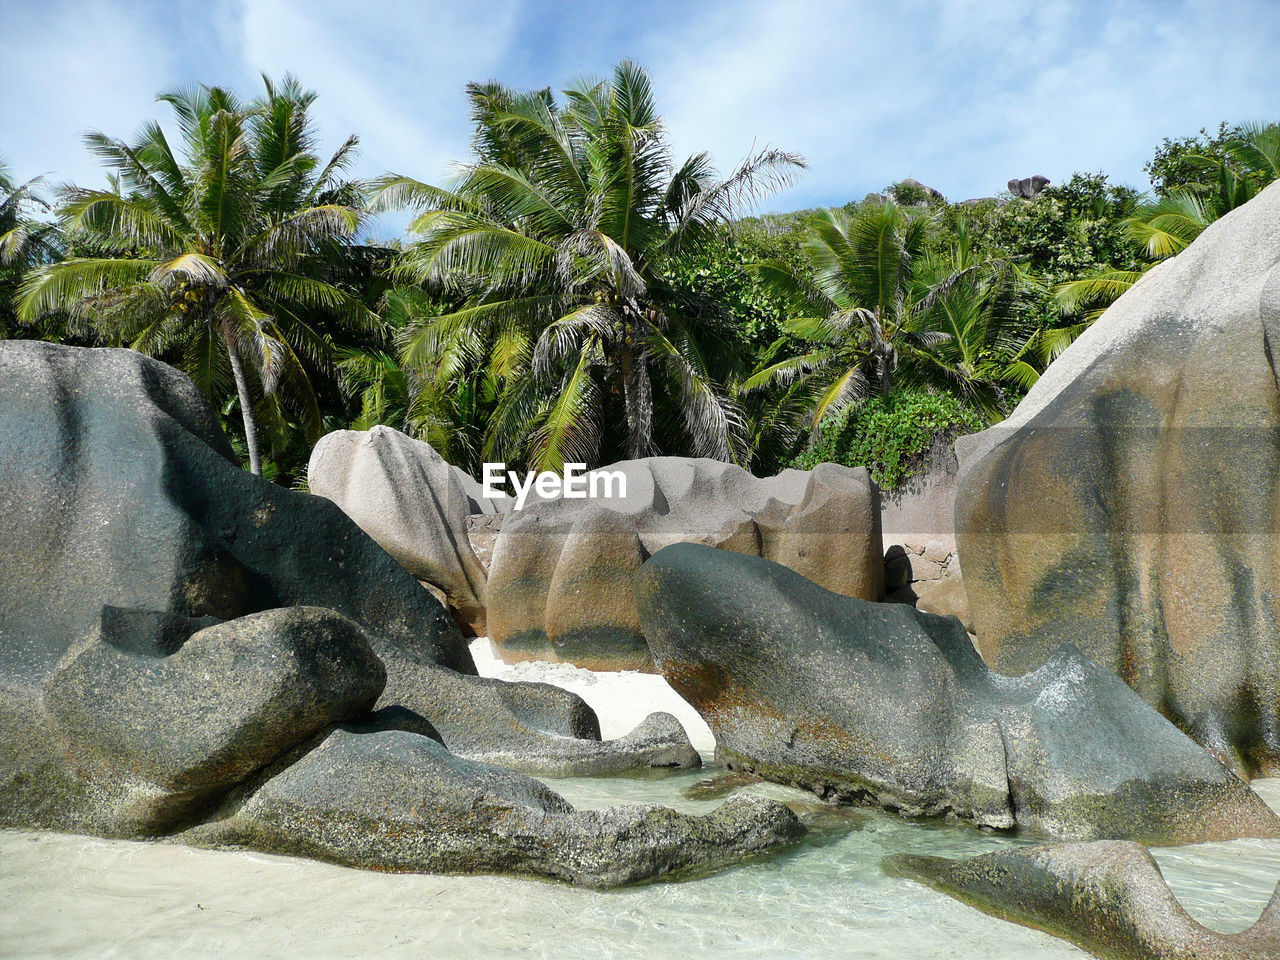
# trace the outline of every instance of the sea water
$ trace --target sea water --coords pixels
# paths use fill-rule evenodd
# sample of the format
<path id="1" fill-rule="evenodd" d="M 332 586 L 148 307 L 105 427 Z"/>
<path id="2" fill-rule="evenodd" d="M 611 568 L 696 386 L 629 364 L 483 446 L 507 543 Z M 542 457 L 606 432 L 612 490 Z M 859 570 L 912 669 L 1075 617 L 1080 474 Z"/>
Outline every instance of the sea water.
<path id="1" fill-rule="evenodd" d="M 915 882 L 888 877 L 879 866 L 884 857 L 901 851 L 962 858 L 1024 842 L 960 824 L 905 820 L 879 811 L 857 810 L 823 818 L 823 828 L 791 850 L 702 877 L 600 892 L 549 882 L 507 878 L 380 874 L 293 858 L 17 830 L 0 831 L 0 956 L 103 958 L 468 958 L 740 958 L 1079 958 L 1087 955 L 1059 938 L 994 919 Z M 1245 840 L 1152 850 L 1174 892 L 1194 918 L 1225 933 L 1244 929 L 1257 918 L 1280 877 L 1280 841 Z M 586 674 L 571 667 L 535 665 L 507 668 L 477 657 L 486 673 L 557 682 L 578 689 L 600 711 L 606 738 L 656 704 L 653 691 L 668 690 L 657 677 Z M 683 791 L 717 771 L 709 769 L 654 777 L 546 779 L 548 784 L 580 808 L 655 801 L 695 814 L 714 809 L 722 800 L 688 800 Z M 751 784 L 742 790 L 812 804 L 811 796 L 772 784 Z M 1271 805 L 1280 810 L 1280 778 L 1253 784 Z M 700 749 L 708 749 L 707 732 L 688 720 L 687 705 L 674 703 Z"/>

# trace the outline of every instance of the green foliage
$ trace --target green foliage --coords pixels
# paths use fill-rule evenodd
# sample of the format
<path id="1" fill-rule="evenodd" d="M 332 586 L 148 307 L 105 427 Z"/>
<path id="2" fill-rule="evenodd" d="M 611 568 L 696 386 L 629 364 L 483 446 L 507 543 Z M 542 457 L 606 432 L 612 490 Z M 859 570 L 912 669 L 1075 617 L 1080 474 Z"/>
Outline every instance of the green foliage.
<path id="1" fill-rule="evenodd" d="M 797 244 L 791 236 L 770 234 L 752 226 L 747 221 L 731 227 L 720 227 L 706 243 L 695 250 L 680 251 L 663 265 L 663 278 L 674 290 L 687 295 L 701 295 L 709 298 L 729 312 L 753 353 L 760 354 L 784 333 L 783 326 L 787 316 L 787 304 L 750 270 L 750 265 L 763 259 L 783 258 L 798 261 Z"/>
<path id="2" fill-rule="evenodd" d="M 885 188 L 885 195 L 901 206 L 913 206 L 938 207 L 946 205 L 946 201 L 936 195 L 921 183 L 903 180 L 893 184 Z"/>
<path id="3" fill-rule="evenodd" d="M 577 81 L 559 103 L 545 90 L 520 93 L 492 83 L 470 86 L 476 158 L 444 188 L 389 174 L 377 184 L 380 203 L 421 211 L 410 227 L 421 237 L 398 258 L 396 276 L 461 305 L 447 312 L 418 318 L 401 336 L 402 362 L 424 382 L 460 384 L 478 376 L 500 389 L 499 401 L 485 428 L 484 457 L 555 470 L 568 460 L 594 464 L 664 452 L 746 461 L 746 425 L 730 386 L 741 366 L 742 335 L 722 297 L 749 295 L 726 258 L 722 229 L 749 201 L 788 181 L 801 160 L 778 150 L 766 150 L 747 158 L 727 179 L 718 176 L 705 152 L 673 165 L 648 76 L 641 67 L 624 60 L 607 81 Z"/>
<path id="4" fill-rule="evenodd" d="M 176 364 L 220 410 L 232 396 L 238 406 L 251 470 L 262 473 L 257 426 L 265 425 L 273 448 L 283 451 L 314 440 L 325 430 L 325 418 L 313 378 L 331 373 L 335 329 L 367 330 L 377 321 L 358 295 L 377 270 L 377 255 L 355 256 L 351 242 L 363 219 L 362 185 L 342 179 L 357 144 L 353 136 L 322 166 L 308 110 L 316 97 L 289 77 L 278 85 L 264 77 L 265 95 L 247 104 L 220 87 L 184 90 L 160 96 L 173 110 L 182 139 L 176 152 L 159 124 L 150 122 L 132 144 L 93 132 L 85 141 L 111 172 L 110 189 L 64 188 L 58 212 L 63 229 L 83 254 L 41 267 L 26 278 L 18 296 L 18 320 L 27 323 L 64 311 L 73 329 L 110 345 L 126 345 Z"/>
<path id="5" fill-rule="evenodd" d="M 1059 282 L 1052 292 L 1064 315 L 1084 314 L 1087 325 L 1128 289 L 1153 265 L 1182 252 L 1211 222 L 1249 201 L 1268 184 L 1280 177 L 1280 124 L 1244 124 L 1228 129 L 1224 122 L 1217 137 L 1210 140 L 1202 129 L 1201 136 L 1173 142 L 1166 139 L 1149 168 L 1156 184 L 1156 199 L 1138 205 L 1122 223 L 1134 255 L 1144 263 L 1139 267 L 1106 265 L 1085 273 L 1076 279 Z"/>
<path id="6" fill-rule="evenodd" d="M 40 336 L 52 339 L 57 337 L 57 326 L 46 323 L 20 323 L 16 311 L 16 297 L 21 284 L 33 270 L 54 262 L 63 254 L 65 243 L 58 228 L 43 216 L 51 209 L 39 191 L 43 182 L 38 178 L 22 184 L 14 183 L 6 166 L 0 161 L 0 339 L 21 336 Z"/>
<path id="7" fill-rule="evenodd" d="M 1104 174 L 1075 174 L 1063 185 L 1050 185 L 1032 201 L 1014 200 L 1001 206 L 993 206 L 971 220 L 976 243 L 1009 256 L 1016 256 L 1023 267 L 1039 276 L 1050 285 L 1108 264 L 1133 269 L 1139 266 L 1123 223 L 1135 210 L 1140 196 L 1132 189 L 1111 184 Z"/>
<path id="8" fill-rule="evenodd" d="M 66 188 L 53 223 L 38 181 L 16 185 L 0 165 L 0 337 L 27 336 L 87 345 L 129 345 L 182 367 L 211 400 L 234 444 L 264 476 L 297 484 L 315 436 L 331 429 L 388 424 L 429 442 L 447 459 L 475 472 L 486 458 L 552 469 L 568 458 L 595 463 L 660 452 L 732 459 L 761 473 L 827 460 L 868 465 L 885 487 L 899 485 L 934 439 L 1000 419 L 1099 313 L 1152 265 L 1181 251 L 1213 220 L 1242 205 L 1280 174 L 1280 125 L 1243 123 L 1163 141 L 1146 167 L 1155 193 L 1145 198 L 1099 174 L 1077 174 L 1035 197 L 950 205 L 916 182 L 899 181 L 846 207 L 741 217 L 754 199 L 792 178 L 800 158 L 764 150 L 721 178 L 704 153 L 675 164 L 645 71 L 626 61 L 605 81 L 579 81 L 557 97 L 547 88 L 522 93 L 493 82 L 468 86 L 474 129 L 472 161 L 442 187 L 391 174 L 377 182 L 375 206 L 413 208 L 413 243 L 364 246 L 354 240 L 367 215 L 366 185 L 345 178 L 355 137 L 324 163 L 308 113 L 315 96 L 290 78 L 249 103 L 218 87 L 164 94 L 182 134 L 174 146 L 153 122 L 131 143 L 94 133 L 86 141 L 110 171 L 106 189 Z"/>
<path id="9" fill-rule="evenodd" d="M 1024 282 L 1011 260 L 979 256 L 965 222 L 958 219 L 952 244 L 944 250 L 932 243 L 937 217 L 888 202 L 862 204 L 851 214 L 842 209 L 823 211 L 807 219 L 800 267 L 772 260 L 755 266 L 762 279 L 793 306 L 785 329 L 801 343 L 801 350 L 784 352 L 778 344 L 743 385 L 744 393 L 771 389 L 787 413 L 769 415 L 778 428 L 800 429 L 799 416 L 817 424 L 875 390 L 888 397 L 895 382 L 912 388 L 951 391 L 995 421 L 1007 411 L 1001 386 L 1004 356 L 1018 345 L 1016 315 Z"/>
<path id="10" fill-rule="evenodd" d="M 959 230 L 958 223 L 967 222 L 976 255 L 1005 258 L 1016 264 L 1026 281 L 1021 288 L 1016 321 L 1006 332 L 1022 341 L 1018 348 L 1003 351 L 1005 361 L 1001 379 L 1014 391 L 1006 399 L 1016 401 L 1016 392 L 1032 385 L 1046 366 L 1084 330 L 1093 317 L 1080 318 L 1053 292 L 1062 285 L 1084 280 L 1091 282 L 1075 288 L 1074 296 L 1084 304 L 1121 277 L 1130 275 L 1142 268 L 1127 221 L 1139 210 L 1139 195 L 1130 188 L 1111 184 L 1105 174 L 1075 174 L 1062 185 L 1050 185 L 1033 200 L 1013 199 L 1006 203 L 989 203 L 949 209 L 940 222 L 939 239 Z"/>
<path id="11" fill-rule="evenodd" d="M 819 463 L 830 462 L 852 467 L 864 466 L 883 489 L 894 490 L 918 470 L 925 455 L 937 440 L 953 440 L 957 436 L 980 429 L 985 425 L 982 416 L 951 395 L 896 391 L 888 397 L 870 397 L 821 422 L 814 440 L 790 465 L 810 471 Z"/>
<path id="12" fill-rule="evenodd" d="M 1213 163 L 1221 163 L 1227 160 L 1226 145 L 1238 137 L 1239 128 L 1222 121 L 1216 134 L 1211 134 L 1204 127 L 1195 135 L 1176 138 L 1163 138 L 1150 161 L 1145 162 L 1143 169 L 1148 174 L 1153 191 L 1157 197 L 1164 198 L 1181 191 L 1200 192 L 1210 189 L 1210 178 Z"/>

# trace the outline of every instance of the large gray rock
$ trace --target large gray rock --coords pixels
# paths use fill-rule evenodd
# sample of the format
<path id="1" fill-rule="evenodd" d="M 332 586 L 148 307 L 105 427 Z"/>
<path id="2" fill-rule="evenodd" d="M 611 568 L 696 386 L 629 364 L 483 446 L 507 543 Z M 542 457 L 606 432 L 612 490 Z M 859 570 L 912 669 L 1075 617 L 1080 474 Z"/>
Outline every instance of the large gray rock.
<path id="1" fill-rule="evenodd" d="M 192 383 L 170 368 L 127 350 L 79 350 L 40 343 L 0 342 L 0 661 L 0 823 L 127 836 L 166 834 L 208 816 L 234 791 L 238 795 L 299 763 L 310 784 L 324 773 L 327 754 L 307 762 L 308 752 L 335 722 L 350 720 L 443 753 L 442 743 L 539 771 L 586 773 L 697 763 L 697 755 L 668 718 L 653 717 L 629 736 L 602 745 L 596 718 L 580 697 L 555 687 L 478 679 L 455 622 L 421 585 L 334 505 L 322 498 L 284 490 L 242 471 Z M 776 809 L 753 808 L 733 814 L 721 828 L 689 828 L 690 855 L 661 852 L 681 838 L 643 825 L 667 816 L 656 812 L 635 827 L 630 869 L 581 868 L 591 883 L 651 875 L 687 862 L 717 862 L 714 843 L 776 843 L 787 833 Z M 481 806 L 465 811 L 452 800 L 441 802 L 449 831 L 483 846 L 509 811 Z M 343 826 L 373 851 L 363 866 L 395 867 L 394 819 L 369 815 Z M 572 861 L 577 851 L 549 849 L 584 842 L 570 831 L 549 836 L 547 857 Z M 350 795 L 351 810 L 377 811 L 380 797 Z M 460 765 L 455 793 L 481 769 Z M 423 869 L 449 868 L 440 860 L 422 860 Z M 352 785 L 335 781 L 327 789 L 344 794 Z M 514 774 L 489 769 L 486 778 L 516 778 Z M 429 820 L 430 796 L 415 799 Z"/>
<path id="2" fill-rule="evenodd" d="M 659 876 L 690 867 L 706 868 L 794 841 L 804 832 L 793 812 L 777 801 L 739 798 L 700 818 L 653 806 L 579 812 L 539 782 L 520 775 L 457 757 L 429 738 L 399 731 L 366 732 L 349 727 L 334 730 L 304 756 L 232 799 L 218 819 L 193 831 L 189 838 L 196 843 L 246 846 L 268 851 L 312 856 L 351 866 L 450 873 L 496 872 L 548 877 L 594 887 L 608 887 Z"/>
<path id="3" fill-rule="evenodd" d="M 1280 883 L 1259 919 L 1249 928 L 1236 934 L 1221 934 L 1196 922 L 1177 901 L 1148 850 L 1133 842 L 1097 841 L 1006 850 L 966 860 L 907 855 L 894 856 L 884 862 L 887 872 L 921 881 L 997 917 L 1049 932 L 1108 960 L 1280 960 Z"/>
<path id="4" fill-rule="evenodd" d="M 615 740 L 602 741 L 597 717 L 581 698 L 561 688 L 541 683 L 512 683 L 492 678 L 471 677 L 393 654 L 385 658 L 389 679 L 380 706 L 404 706 L 429 719 L 442 741 L 454 754 L 538 776 L 578 776 L 615 774 L 646 768 L 697 768 L 702 760 L 681 724 L 667 713 L 653 713 L 632 732 Z"/>
<path id="5" fill-rule="evenodd" d="M 98 799 L 85 812 L 100 831 L 128 835 L 157 833 L 200 812 L 202 804 L 330 724 L 366 714 L 382 691 L 386 675 L 361 628 L 332 610 L 304 606 L 273 610 L 214 625 L 173 615 L 105 607 L 98 622 L 71 648 L 45 683 L 45 700 L 55 736 L 69 765 L 94 783 Z M 64 811 L 70 822 L 80 815 L 74 808 Z"/>
<path id="6" fill-rule="evenodd" d="M 441 589 L 460 624 L 472 635 L 485 635 L 485 569 L 472 549 L 467 533 L 467 519 L 473 512 L 480 513 L 492 502 L 472 497 L 464 478 L 479 496 L 479 484 L 445 461 L 431 446 L 388 427 L 377 426 L 368 431 L 339 430 L 324 436 L 315 446 L 308 465 L 308 486 L 312 493 L 330 499 L 416 578 Z"/>
<path id="7" fill-rule="evenodd" d="M 95 622 L 103 605 L 227 620 L 263 610 L 302 604 L 333 608 L 367 629 L 375 644 L 412 650 L 445 667 L 475 673 L 465 642 L 442 606 L 331 502 L 280 488 L 244 472 L 204 400 L 188 379 L 170 367 L 126 350 L 85 350 L 27 341 L 0 343 L 0 610 L 0 636 L 6 676 L 22 684 L 39 683 L 73 641 Z"/>
<path id="8" fill-rule="evenodd" d="M 647 557 L 671 543 L 692 542 L 778 561 L 838 593 L 876 601 L 884 595 L 884 572 L 878 492 L 865 470 L 823 463 L 810 472 L 789 470 L 762 480 L 734 465 L 714 460 L 662 457 L 618 463 L 602 469 L 625 475 L 626 497 L 579 500 L 561 498 L 530 500 L 522 510 L 507 512 L 494 551 L 489 580 L 489 630 L 505 659 L 561 659 L 594 669 L 653 669 L 637 616 L 631 581 Z"/>
<path id="9" fill-rule="evenodd" d="M 1049 368 L 1006 422 L 956 444 L 962 467 L 956 511 L 958 543 L 982 656 L 1001 672 L 1018 673 L 1038 667 L 1061 642 L 1074 643 L 1088 658 L 1118 673 L 1147 701 L 1244 776 L 1280 773 L 1280 365 L 1280 184 L 1271 185 L 1254 200 L 1208 227 L 1188 249 L 1160 266 L 1118 300 Z"/>
<path id="10" fill-rule="evenodd" d="M 653 655 L 664 676 L 705 718 L 716 737 L 717 755 L 733 768 L 807 788 L 841 802 L 872 802 L 909 815 L 949 815 L 988 826 L 1073 838 L 1121 837 L 1169 844 L 1250 836 L 1280 837 L 1280 821 L 1244 783 L 1147 705 L 1119 679 L 1066 646 L 1035 672 L 1015 679 L 995 675 L 982 663 L 959 620 L 922 613 L 904 605 L 873 603 L 828 592 L 778 563 L 682 543 L 652 556 L 636 579 L 638 610 Z"/>

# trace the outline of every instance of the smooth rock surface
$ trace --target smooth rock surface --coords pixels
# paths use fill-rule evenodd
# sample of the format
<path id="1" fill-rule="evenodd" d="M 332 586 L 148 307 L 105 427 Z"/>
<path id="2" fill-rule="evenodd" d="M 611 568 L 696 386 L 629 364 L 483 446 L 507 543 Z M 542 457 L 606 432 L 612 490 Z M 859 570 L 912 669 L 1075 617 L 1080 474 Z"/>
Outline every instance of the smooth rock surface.
<path id="1" fill-rule="evenodd" d="M 484 635 L 486 570 L 472 549 L 466 530 L 469 515 L 483 512 L 484 498 L 473 499 L 463 482 L 464 472 L 446 462 L 431 446 L 383 425 L 367 431 L 340 430 L 326 435 L 315 445 L 307 469 L 308 485 L 311 492 L 334 502 L 415 577 L 444 591 L 451 610 L 469 635 Z M 479 484 L 467 477 L 478 493 Z"/>
<path id="2" fill-rule="evenodd" d="M 698 709 L 716 735 L 718 757 L 736 769 L 810 789 L 839 802 L 871 802 L 908 815 L 949 815 L 987 826 L 1079 839 L 1118 837 L 1170 844 L 1245 836 L 1280 837 L 1280 821 L 1245 784 L 1136 696 L 1121 680 L 1066 646 L 1034 673 L 1014 679 L 993 674 L 981 661 L 959 620 L 922 613 L 902 604 L 879 604 L 836 595 L 771 561 L 680 543 L 650 558 L 636 580 L 637 606 L 656 663 L 673 688 Z"/>
<path id="3" fill-rule="evenodd" d="M 873 600 L 883 597 L 884 583 L 878 491 L 864 470 L 823 463 L 811 472 L 787 470 L 773 478 L 758 479 L 737 466 L 713 460 L 661 457 L 613 464 L 601 470 L 619 472 L 626 477 L 626 497 L 585 499 L 532 499 L 520 510 L 506 513 L 490 566 L 488 623 L 491 637 L 506 659 L 557 659 L 600 670 L 652 669 L 652 662 L 638 623 L 631 583 L 643 560 L 670 543 L 693 542 L 781 562 L 837 593 Z"/>
<path id="4" fill-rule="evenodd" d="M 1107 310 L 1046 372 L 1006 422 L 956 443 L 962 466 L 955 520 L 968 595 L 984 660 L 1010 675 L 1036 668 L 1064 641 L 1123 677 L 1144 699 L 1245 777 L 1280 771 L 1280 359 L 1280 184 L 1272 184 L 1254 200 L 1210 225 L 1185 251 L 1155 269 Z"/>
<path id="5" fill-rule="evenodd" d="M 1222 934 L 1203 926 L 1188 915 L 1170 889 L 1152 855 L 1139 844 L 1122 841 L 1095 841 L 1007 850 L 962 860 L 904 854 L 889 858 L 884 865 L 889 874 L 914 878 L 995 916 L 1058 935 L 1107 960 L 1277 960 L 1280 956 L 1280 882 L 1258 921 L 1242 933 Z"/>
<path id="6" fill-rule="evenodd" d="M 227 620 L 262 610 L 303 604 L 333 608 L 364 627 L 375 643 L 411 649 L 444 666 L 474 673 L 464 640 L 444 609 L 330 501 L 277 487 L 243 471 L 200 394 L 187 378 L 172 368 L 128 350 L 87 350 L 29 341 L 11 341 L 0 344 L 0 541 L 0 638 L 5 676 L 18 683 L 38 682 L 107 605 Z"/>
<path id="7" fill-rule="evenodd" d="M 612 887 L 692 867 L 707 868 L 797 840 L 805 832 L 794 814 L 783 803 L 755 798 L 738 798 L 699 818 L 658 806 L 634 806 L 579 812 L 539 781 L 455 756 L 431 739 L 399 731 L 364 733 L 338 727 L 301 758 L 231 803 L 225 817 L 194 830 L 190 839 L 199 844 L 238 845 L 329 860 L 346 865 L 403 871 L 506 873 L 547 877 L 592 887 Z"/>

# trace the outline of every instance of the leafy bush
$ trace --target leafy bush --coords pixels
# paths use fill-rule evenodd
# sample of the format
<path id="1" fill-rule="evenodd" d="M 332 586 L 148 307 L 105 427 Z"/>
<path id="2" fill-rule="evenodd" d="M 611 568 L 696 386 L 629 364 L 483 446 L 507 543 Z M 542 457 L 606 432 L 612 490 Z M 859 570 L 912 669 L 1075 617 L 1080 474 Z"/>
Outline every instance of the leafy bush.
<path id="1" fill-rule="evenodd" d="M 945 205 L 945 200 L 938 197 L 923 185 L 917 182 L 900 181 L 885 188 L 884 193 L 898 204 L 902 206 L 928 206 L 933 207 Z"/>
<path id="2" fill-rule="evenodd" d="M 919 470 L 928 451 L 938 438 L 947 439 L 982 428 L 984 424 L 981 417 L 950 395 L 898 392 L 887 398 L 875 397 L 869 398 L 822 422 L 816 439 L 790 465 L 807 471 L 822 462 L 866 467 L 875 481 L 884 489 L 895 489 Z"/>
<path id="3" fill-rule="evenodd" d="M 710 297 L 724 307 L 733 318 L 755 354 L 760 354 L 782 335 L 782 323 L 786 316 L 786 303 L 770 291 L 748 270 L 749 264 L 776 259 L 798 261 L 798 231 L 790 228 L 769 234 L 758 219 L 732 227 L 720 227 L 713 238 L 699 249 L 682 251 L 662 266 L 663 277 L 676 291 Z"/>

